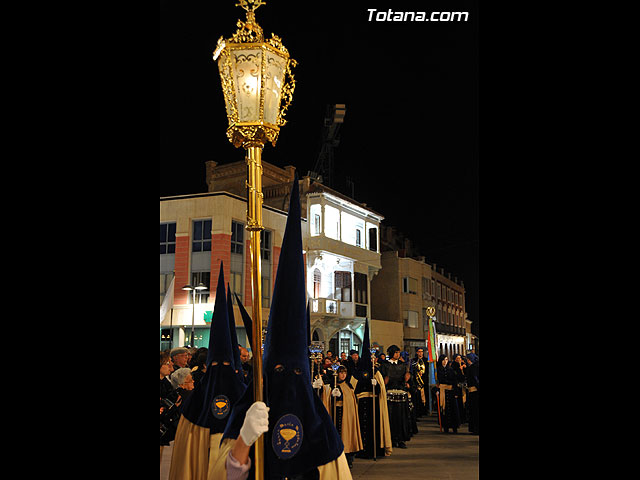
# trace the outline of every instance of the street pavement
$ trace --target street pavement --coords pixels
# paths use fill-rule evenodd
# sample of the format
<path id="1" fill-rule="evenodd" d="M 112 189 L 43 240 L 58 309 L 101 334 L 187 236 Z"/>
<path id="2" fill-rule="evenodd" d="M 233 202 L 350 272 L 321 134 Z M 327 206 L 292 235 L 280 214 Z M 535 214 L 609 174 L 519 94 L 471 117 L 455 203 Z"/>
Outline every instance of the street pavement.
<path id="1" fill-rule="evenodd" d="M 407 449 L 394 448 L 391 456 L 379 458 L 375 461 L 355 458 L 352 473 L 353 480 L 387 480 L 395 478 L 426 478 L 430 480 L 477 480 L 479 476 L 479 436 L 468 434 L 467 424 L 461 425 L 457 434 L 448 434 L 440 433 L 436 415 L 419 418 L 417 423 L 419 432 L 406 443 Z M 168 480 L 172 445 L 164 448 L 161 465 L 160 480 Z"/>

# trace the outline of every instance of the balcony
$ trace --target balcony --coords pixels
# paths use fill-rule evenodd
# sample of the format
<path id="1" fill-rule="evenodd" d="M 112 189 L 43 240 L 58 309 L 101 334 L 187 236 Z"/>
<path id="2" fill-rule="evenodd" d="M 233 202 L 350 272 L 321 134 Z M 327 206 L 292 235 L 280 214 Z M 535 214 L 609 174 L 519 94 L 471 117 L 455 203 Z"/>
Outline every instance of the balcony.
<path id="1" fill-rule="evenodd" d="M 340 314 L 340 301 L 326 298 L 311 298 L 311 313 L 320 313 L 318 314 L 333 316 L 338 317 Z"/>
<path id="2" fill-rule="evenodd" d="M 311 298 L 311 313 L 347 319 L 353 319 L 357 317 L 367 318 L 367 304 L 356 304 L 353 302 L 349 302 L 325 298 Z"/>

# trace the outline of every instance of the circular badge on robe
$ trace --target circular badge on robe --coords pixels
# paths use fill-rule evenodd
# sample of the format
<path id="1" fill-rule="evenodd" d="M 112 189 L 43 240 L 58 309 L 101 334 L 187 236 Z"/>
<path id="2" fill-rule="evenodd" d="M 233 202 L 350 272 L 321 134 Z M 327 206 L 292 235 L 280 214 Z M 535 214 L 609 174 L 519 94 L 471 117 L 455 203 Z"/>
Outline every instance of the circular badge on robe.
<path id="1" fill-rule="evenodd" d="M 278 458 L 285 460 L 290 458 L 296 455 L 300 448 L 303 440 L 303 430 L 302 423 L 296 415 L 292 414 L 284 414 L 276 423 L 272 437 L 272 447 Z"/>
<path id="2" fill-rule="evenodd" d="M 224 395 L 219 395 L 214 398 L 211 408 L 214 417 L 218 419 L 223 419 L 229 414 L 230 408 L 230 402 L 228 398 Z"/>

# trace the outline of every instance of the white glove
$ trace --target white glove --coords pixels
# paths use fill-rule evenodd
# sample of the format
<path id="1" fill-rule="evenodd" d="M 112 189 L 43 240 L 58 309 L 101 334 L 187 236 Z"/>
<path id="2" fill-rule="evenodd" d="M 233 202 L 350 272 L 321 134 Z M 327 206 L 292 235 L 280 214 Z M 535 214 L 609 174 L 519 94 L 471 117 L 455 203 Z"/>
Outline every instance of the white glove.
<path id="1" fill-rule="evenodd" d="M 313 387 L 314 389 L 318 388 L 322 388 L 323 384 L 323 382 L 321 378 L 318 378 L 313 381 Z"/>
<path id="2" fill-rule="evenodd" d="M 333 389 L 331 393 L 333 397 L 338 397 L 342 395 L 340 389 L 336 387 L 336 388 Z"/>
<path id="3" fill-rule="evenodd" d="M 377 380 L 375 379 L 371 379 L 371 382 L 372 386 L 376 386 L 377 384 Z"/>
<path id="4" fill-rule="evenodd" d="M 257 439 L 260 435 L 268 431 L 268 413 L 269 409 L 264 402 L 257 401 L 247 410 L 243 424 L 240 431 L 240 435 L 247 446 L 251 446 Z"/>

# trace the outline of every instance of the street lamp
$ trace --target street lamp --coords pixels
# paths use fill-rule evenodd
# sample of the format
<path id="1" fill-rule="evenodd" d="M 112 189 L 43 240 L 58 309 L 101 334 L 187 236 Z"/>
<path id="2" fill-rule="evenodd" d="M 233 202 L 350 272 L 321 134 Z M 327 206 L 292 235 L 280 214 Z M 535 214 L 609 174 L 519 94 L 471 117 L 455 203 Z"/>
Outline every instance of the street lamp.
<path id="1" fill-rule="evenodd" d="M 229 39 L 219 38 L 212 60 L 217 61 L 228 121 L 227 137 L 236 148 L 241 147 L 246 150 L 247 174 L 247 229 L 250 233 L 250 254 L 252 271 L 253 339 L 252 350 L 257 353 L 253 356 L 253 369 L 254 401 L 263 401 L 262 356 L 262 307 L 260 249 L 260 233 L 262 229 L 262 174 L 261 153 L 267 140 L 275 147 L 280 128 L 286 123 L 284 116 L 292 100 L 295 84 L 291 70 L 297 63 L 289 55 L 280 38 L 274 34 L 265 40 L 262 29 L 255 21 L 255 10 L 266 3 L 261 0 L 241 0 L 236 5 L 246 10 L 246 22 L 238 20 L 236 32 Z M 263 479 L 264 441 L 261 435 L 256 442 L 255 454 L 256 478 Z"/>
<path id="2" fill-rule="evenodd" d="M 193 347 L 194 345 L 194 329 L 195 307 L 195 296 L 196 290 L 200 292 L 201 290 L 205 290 L 208 288 L 201 282 L 195 287 L 189 284 L 182 287 L 182 290 L 191 291 L 192 303 L 192 322 L 190 340 L 190 346 Z"/>

